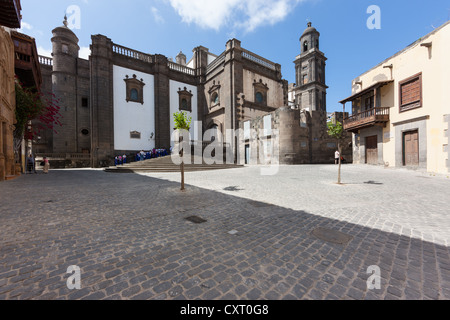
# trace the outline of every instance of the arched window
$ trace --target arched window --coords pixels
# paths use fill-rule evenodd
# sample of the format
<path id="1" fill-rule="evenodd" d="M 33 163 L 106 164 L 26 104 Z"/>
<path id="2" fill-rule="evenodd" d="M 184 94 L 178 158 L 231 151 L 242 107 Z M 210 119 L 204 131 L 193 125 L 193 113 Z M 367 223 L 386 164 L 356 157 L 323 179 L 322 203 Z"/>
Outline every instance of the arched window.
<path id="1" fill-rule="evenodd" d="M 183 110 L 187 110 L 188 108 L 188 103 L 187 99 L 184 99 L 184 97 L 181 101 L 181 109 Z"/>
<path id="2" fill-rule="evenodd" d="M 303 47 L 303 51 L 305 52 L 308 51 L 308 41 L 304 41 Z"/>
<path id="3" fill-rule="evenodd" d="M 139 95 L 138 90 L 133 88 L 132 90 L 131 88 L 130 95 L 130 99 L 131 101 L 135 101 L 138 102 L 139 100 Z"/>
<path id="4" fill-rule="evenodd" d="M 215 124 L 213 126 L 212 124 L 210 131 L 211 129 L 211 142 L 214 142 L 218 137 L 218 126 L 219 125 Z"/>
<path id="5" fill-rule="evenodd" d="M 316 48 L 319 49 L 319 39 L 316 39 Z"/>
<path id="6" fill-rule="evenodd" d="M 126 75 L 126 79 L 123 80 L 126 82 L 126 101 L 129 102 L 135 102 L 139 103 L 144 104 L 144 100 L 143 93 L 145 84 L 142 79 L 138 80 L 136 75 L 134 74 L 131 79 L 128 75 Z"/>
<path id="7" fill-rule="evenodd" d="M 215 92 L 212 96 L 211 103 L 212 101 L 212 105 L 216 105 L 219 104 L 219 96 L 217 92 Z"/>
<path id="8" fill-rule="evenodd" d="M 255 99 L 256 103 L 263 103 L 264 101 L 264 96 L 261 92 L 257 92 L 255 96 Z"/>

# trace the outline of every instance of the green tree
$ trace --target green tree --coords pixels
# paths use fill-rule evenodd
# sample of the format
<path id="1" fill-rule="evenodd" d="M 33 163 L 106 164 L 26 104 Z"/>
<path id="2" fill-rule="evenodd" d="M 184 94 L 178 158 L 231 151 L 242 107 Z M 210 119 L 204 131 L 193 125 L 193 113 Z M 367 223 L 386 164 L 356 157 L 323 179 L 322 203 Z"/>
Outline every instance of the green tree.
<path id="1" fill-rule="evenodd" d="M 173 114 L 175 126 L 175 130 L 180 130 L 178 131 L 184 130 L 189 131 L 190 129 L 191 124 L 192 120 L 192 117 L 189 117 L 187 113 L 182 111 Z M 185 191 L 184 167 L 184 163 L 183 156 L 184 149 L 182 149 L 180 154 L 181 158 L 180 170 L 181 172 L 181 191 Z M 180 138 L 184 137 L 180 133 Z"/>
<path id="2" fill-rule="evenodd" d="M 52 93 L 50 97 L 46 97 L 34 88 L 26 88 L 16 79 L 15 83 L 16 107 L 15 113 L 16 119 L 14 135 L 14 149 L 16 154 L 18 154 L 21 148 L 22 139 L 28 140 L 32 140 L 34 136 L 38 135 L 43 129 L 50 129 L 57 133 L 54 126 L 58 125 L 61 126 L 61 122 L 58 120 L 62 117 L 59 112 L 60 108 L 58 105 L 59 102 Z M 30 121 L 36 121 L 30 129 L 29 126 Z"/>
<path id="3" fill-rule="evenodd" d="M 336 139 L 337 141 L 339 154 L 340 154 L 339 160 L 338 175 L 338 184 L 341 184 L 341 170 L 342 160 L 341 162 L 342 156 L 342 144 L 344 140 L 346 137 L 346 132 L 344 129 L 342 124 L 338 121 L 335 123 L 332 122 L 328 123 L 328 135 L 331 137 Z"/>

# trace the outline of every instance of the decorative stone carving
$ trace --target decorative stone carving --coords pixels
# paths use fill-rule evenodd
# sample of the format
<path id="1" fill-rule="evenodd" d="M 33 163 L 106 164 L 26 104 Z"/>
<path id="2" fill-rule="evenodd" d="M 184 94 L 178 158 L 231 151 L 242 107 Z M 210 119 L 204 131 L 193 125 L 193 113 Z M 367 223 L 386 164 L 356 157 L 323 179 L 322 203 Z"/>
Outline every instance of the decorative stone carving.
<path id="1" fill-rule="evenodd" d="M 136 75 L 134 74 L 132 78 L 129 78 L 129 76 L 126 76 L 126 79 L 123 80 L 126 82 L 126 101 L 129 102 L 135 102 L 139 103 L 144 104 L 143 93 L 143 89 L 145 85 L 143 81 L 143 79 L 139 80 L 138 80 Z"/>
<path id="2" fill-rule="evenodd" d="M 184 91 L 183 89 L 182 91 L 180 87 L 178 92 L 179 96 L 179 110 L 190 112 L 192 112 L 192 99 L 193 95 L 191 91 L 188 91 L 186 87 L 184 87 Z"/>

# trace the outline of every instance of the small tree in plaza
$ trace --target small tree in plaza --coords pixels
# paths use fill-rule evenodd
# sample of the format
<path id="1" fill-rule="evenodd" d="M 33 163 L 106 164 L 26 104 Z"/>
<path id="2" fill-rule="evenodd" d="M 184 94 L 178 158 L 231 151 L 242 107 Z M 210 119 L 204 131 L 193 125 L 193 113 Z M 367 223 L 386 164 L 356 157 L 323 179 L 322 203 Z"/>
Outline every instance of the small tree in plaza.
<path id="1" fill-rule="evenodd" d="M 14 135 L 14 148 L 16 156 L 20 153 L 21 145 L 23 139 L 27 140 L 31 140 L 41 132 L 46 129 L 50 129 L 57 134 L 55 126 L 62 126 L 60 120 L 62 117 L 59 111 L 60 109 L 59 102 L 52 93 L 48 98 L 42 93 L 31 88 L 25 88 L 17 78 L 15 83 L 16 103 L 15 115 L 16 119 Z M 30 126 L 31 121 L 35 121 L 34 126 Z"/>
<path id="2" fill-rule="evenodd" d="M 344 129 L 342 124 L 338 121 L 336 123 L 332 123 L 332 122 L 328 123 L 328 135 L 331 137 L 336 139 L 337 141 L 339 156 L 338 178 L 338 184 L 341 184 L 341 176 L 342 154 L 342 144 L 346 136 L 346 133 Z"/>
<path id="3" fill-rule="evenodd" d="M 189 131 L 191 126 L 192 118 L 192 117 L 187 116 L 189 115 L 185 112 L 181 111 L 179 112 L 173 113 L 175 130 L 181 131 L 184 130 Z M 184 164 L 183 155 L 184 149 L 181 149 L 181 155 L 180 153 L 181 159 L 180 169 L 181 173 L 181 191 L 185 190 L 184 168 Z M 180 136 L 180 144 L 182 141 L 183 136 L 181 133 Z"/>

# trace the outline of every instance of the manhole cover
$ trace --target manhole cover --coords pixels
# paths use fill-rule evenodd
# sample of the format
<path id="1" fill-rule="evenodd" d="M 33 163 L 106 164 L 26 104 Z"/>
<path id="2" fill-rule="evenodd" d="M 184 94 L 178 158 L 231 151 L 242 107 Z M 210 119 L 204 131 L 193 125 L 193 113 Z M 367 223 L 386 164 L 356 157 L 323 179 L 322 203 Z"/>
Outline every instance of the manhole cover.
<path id="1" fill-rule="evenodd" d="M 354 238 L 351 236 L 335 230 L 323 228 L 318 228 L 312 231 L 312 235 L 313 235 L 321 240 L 332 243 L 337 244 L 346 244 Z"/>
<path id="2" fill-rule="evenodd" d="M 197 216 L 190 216 L 192 217 L 184 218 L 187 220 L 193 223 L 197 224 L 201 224 L 207 222 L 207 220 L 205 220 Z"/>

